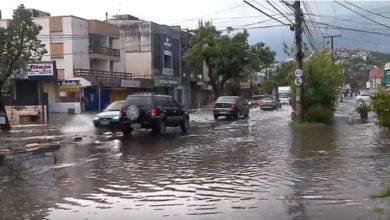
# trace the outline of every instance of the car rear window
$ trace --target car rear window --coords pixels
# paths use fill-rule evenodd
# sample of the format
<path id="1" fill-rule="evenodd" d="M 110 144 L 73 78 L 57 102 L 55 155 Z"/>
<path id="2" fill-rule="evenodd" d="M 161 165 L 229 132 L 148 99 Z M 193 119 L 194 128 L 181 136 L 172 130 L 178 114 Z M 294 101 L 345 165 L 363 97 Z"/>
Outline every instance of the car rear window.
<path id="1" fill-rule="evenodd" d="M 255 96 L 251 98 L 253 99 L 251 100 L 259 100 L 264 96 Z"/>
<path id="2" fill-rule="evenodd" d="M 152 105 L 151 96 L 134 96 L 132 95 L 127 97 L 125 107 L 127 107 L 131 105 L 134 105 L 138 107 L 144 108 L 148 108 L 152 107 Z"/>
<path id="3" fill-rule="evenodd" d="M 122 106 L 124 102 L 123 101 L 120 101 L 112 103 L 104 110 L 109 111 L 119 111 Z"/>
<path id="4" fill-rule="evenodd" d="M 231 97 L 228 96 L 224 97 L 220 97 L 215 101 L 218 102 L 225 102 L 227 103 L 232 102 L 236 102 L 237 100 L 237 98 L 235 97 Z"/>
<path id="5" fill-rule="evenodd" d="M 273 98 L 271 97 L 263 97 L 262 100 L 273 100 Z"/>

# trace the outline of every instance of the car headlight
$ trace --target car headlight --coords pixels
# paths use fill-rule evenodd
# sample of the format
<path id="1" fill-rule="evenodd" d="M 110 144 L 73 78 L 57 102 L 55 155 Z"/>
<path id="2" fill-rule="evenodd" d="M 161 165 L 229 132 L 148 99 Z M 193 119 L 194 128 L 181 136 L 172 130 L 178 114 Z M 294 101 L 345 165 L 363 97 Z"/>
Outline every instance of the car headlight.
<path id="1" fill-rule="evenodd" d="M 95 121 L 99 120 L 99 117 L 96 116 L 92 119 Z"/>
<path id="2" fill-rule="evenodd" d="M 119 120 L 120 118 L 120 116 L 115 116 L 114 115 L 113 120 Z"/>

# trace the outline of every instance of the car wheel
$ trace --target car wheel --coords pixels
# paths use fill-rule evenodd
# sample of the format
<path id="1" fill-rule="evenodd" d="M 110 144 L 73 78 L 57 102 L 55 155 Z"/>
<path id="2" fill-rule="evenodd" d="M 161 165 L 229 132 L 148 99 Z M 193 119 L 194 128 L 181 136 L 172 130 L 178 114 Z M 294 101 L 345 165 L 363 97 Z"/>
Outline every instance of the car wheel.
<path id="1" fill-rule="evenodd" d="M 124 136 L 130 136 L 133 130 L 132 128 L 126 128 L 121 130 Z"/>
<path id="2" fill-rule="evenodd" d="M 184 132 L 184 134 L 188 132 L 189 126 L 189 118 L 187 118 L 184 120 L 185 121 L 181 123 L 181 128 L 183 134 Z"/>
<path id="3" fill-rule="evenodd" d="M 166 122 L 164 118 L 163 120 L 161 120 L 153 130 L 154 133 L 157 134 L 164 135 L 166 132 Z"/>
<path id="4" fill-rule="evenodd" d="M 218 118 L 218 115 L 214 114 L 214 118 L 217 122 Z"/>
<path id="5" fill-rule="evenodd" d="M 240 111 L 239 112 L 238 110 L 234 116 L 235 119 L 240 119 L 241 116 Z"/>

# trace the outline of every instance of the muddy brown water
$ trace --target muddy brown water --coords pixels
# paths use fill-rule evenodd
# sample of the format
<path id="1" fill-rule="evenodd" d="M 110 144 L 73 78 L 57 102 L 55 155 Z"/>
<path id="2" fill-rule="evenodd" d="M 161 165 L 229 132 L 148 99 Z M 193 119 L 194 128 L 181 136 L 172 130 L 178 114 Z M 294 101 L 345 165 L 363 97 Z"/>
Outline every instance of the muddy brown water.
<path id="1" fill-rule="evenodd" d="M 193 125 L 189 134 L 183 135 L 176 129 L 170 129 L 168 135 L 163 137 L 151 136 L 146 132 L 138 132 L 131 138 L 113 137 L 105 138 L 101 135 L 98 140 L 73 144 L 63 147 L 57 152 L 51 152 L 26 160 L 7 161 L 0 168 L 0 219 L 279 219 L 389 219 L 389 200 L 375 200 L 368 198 L 389 181 L 390 150 L 389 133 L 380 129 L 373 123 L 348 125 L 344 119 L 338 119 L 332 126 L 305 126 L 292 128 L 288 126 L 290 109 L 286 107 L 279 111 L 271 112 L 252 110 L 250 118 L 237 121 L 221 120 L 215 123 L 210 112 L 199 112 L 192 115 Z"/>

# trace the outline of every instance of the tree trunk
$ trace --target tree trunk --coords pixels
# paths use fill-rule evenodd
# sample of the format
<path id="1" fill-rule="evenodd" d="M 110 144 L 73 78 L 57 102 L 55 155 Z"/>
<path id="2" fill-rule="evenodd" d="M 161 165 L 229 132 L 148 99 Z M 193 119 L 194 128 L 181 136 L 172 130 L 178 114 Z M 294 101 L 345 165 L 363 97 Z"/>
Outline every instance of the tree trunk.
<path id="1" fill-rule="evenodd" d="M 217 83 L 213 75 L 213 69 L 210 67 L 208 67 L 208 74 L 210 81 L 213 91 L 214 95 L 214 99 L 219 97 L 220 93 Z"/>
<path id="2" fill-rule="evenodd" d="M 4 125 L 0 125 L 0 130 L 3 131 L 10 131 L 11 129 L 10 122 L 9 122 L 5 107 L 4 103 L 3 102 L 2 91 L 3 85 L 0 85 L 0 114 L 1 112 L 5 113 L 6 124 Z"/>

